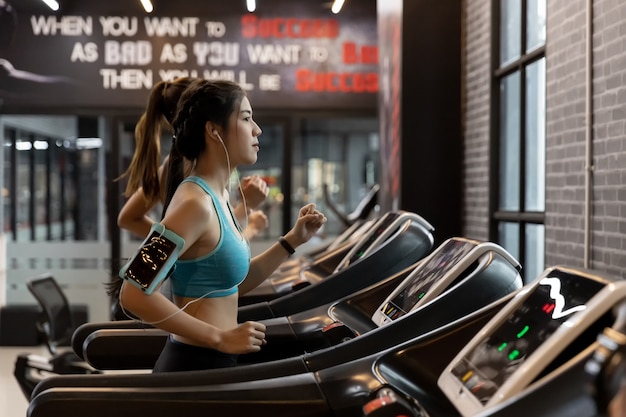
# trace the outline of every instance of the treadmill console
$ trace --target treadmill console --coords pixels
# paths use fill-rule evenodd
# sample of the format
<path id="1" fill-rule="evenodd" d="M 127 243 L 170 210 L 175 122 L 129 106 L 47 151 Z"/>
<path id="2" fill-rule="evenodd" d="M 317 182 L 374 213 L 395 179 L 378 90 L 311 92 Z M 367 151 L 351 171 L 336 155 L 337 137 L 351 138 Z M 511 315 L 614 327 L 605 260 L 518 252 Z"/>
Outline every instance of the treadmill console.
<path id="1" fill-rule="evenodd" d="M 379 238 L 396 220 L 401 215 L 397 212 L 389 212 L 378 221 L 365 237 L 363 241 L 359 244 L 355 245 L 355 248 L 347 255 L 347 259 L 342 262 L 342 268 L 347 266 L 361 258 L 368 250 Z"/>
<path id="2" fill-rule="evenodd" d="M 388 212 L 379 220 L 375 223 L 363 238 L 362 242 L 356 244 L 338 265 L 335 270 L 335 272 L 342 270 L 370 253 L 378 248 L 380 244 L 388 240 L 389 238 L 402 231 L 402 226 L 412 221 L 416 221 L 422 224 L 427 228 L 432 229 L 431 225 L 418 215 L 408 212 L 399 211 L 397 212 Z"/>
<path id="3" fill-rule="evenodd" d="M 390 294 L 373 315 L 372 319 L 378 326 L 383 325 L 407 314 L 418 306 L 422 305 L 433 297 L 427 296 L 432 288 L 455 268 L 459 266 L 459 261 L 465 257 L 480 244 L 480 242 L 463 238 L 452 238 L 447 240 L 432 253 Z M 462 266 L 466 269 L 471 262 Z"/>
<path id="4" fill-rule="evenodd" d="M 584 275 L 563 268 L 547 270 L 532 283 L 528 285 L 491 320 L 482 330 L 453 360 L 439 377 L 438 385 L 463 416 L 473 415 L 508 398 L 524 389 L 548 367 L 557 356 L 588 328 L 606 314 L 617 301 L 626 295 L 626 286 L 621 282 L 608 286 L 609 281 L 593 275 Z"/>

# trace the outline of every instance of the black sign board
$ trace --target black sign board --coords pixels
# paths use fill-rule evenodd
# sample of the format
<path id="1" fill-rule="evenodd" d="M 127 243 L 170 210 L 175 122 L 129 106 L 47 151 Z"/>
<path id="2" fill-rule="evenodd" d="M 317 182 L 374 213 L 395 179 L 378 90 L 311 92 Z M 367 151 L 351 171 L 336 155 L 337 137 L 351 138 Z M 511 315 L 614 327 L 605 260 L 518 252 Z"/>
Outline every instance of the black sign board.
<path id="1" fill-rule="evenodd" d="M 258 8 L 253 14 L 245 10 L 245 1 L 153 0 L 155 11 L 149 14 L 143 11 L 138 0 L 75 1 L 61 0 L 62 9 L 55 13 L 49 10 L 28 8 L 19 0 L 0 0 L 0 105 L 74 107 L 144 107 L 149 89 L 158 81 L 183 76 L 233 79 L 247 89 L 254 107 L 268 109 L 375 109 L 379 90 L 376 4 L 374 0 L 348 1 L 340 14 L 331 13 L 328 1 L 306 0 L 257 0 Z"/>

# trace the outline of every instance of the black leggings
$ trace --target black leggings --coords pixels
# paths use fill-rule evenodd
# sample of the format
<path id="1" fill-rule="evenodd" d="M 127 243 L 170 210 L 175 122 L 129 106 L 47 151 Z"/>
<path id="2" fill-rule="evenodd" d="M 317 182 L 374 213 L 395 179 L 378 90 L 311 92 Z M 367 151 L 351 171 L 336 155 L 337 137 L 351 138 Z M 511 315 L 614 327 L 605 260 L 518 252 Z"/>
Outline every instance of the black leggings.
<path id="1" fill-rule="evenodd" d="M 153 373 L 174 372 L 213 369 L 237 366 L 237 355 L 228 354 L 212 349 L 191 345 L 177 341 L 170 335 L 153 369 Z"/>

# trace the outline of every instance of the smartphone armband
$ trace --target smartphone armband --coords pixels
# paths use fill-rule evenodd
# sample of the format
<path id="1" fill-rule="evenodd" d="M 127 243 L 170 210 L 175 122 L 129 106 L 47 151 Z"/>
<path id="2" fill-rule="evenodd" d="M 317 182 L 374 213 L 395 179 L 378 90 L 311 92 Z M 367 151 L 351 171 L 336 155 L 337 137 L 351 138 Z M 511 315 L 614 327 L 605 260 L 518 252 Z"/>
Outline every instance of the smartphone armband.
<path id="1" fill-rule="evenodd" d="M 168 277 L 175 267 L 175 263 L 181 250 L 185 242 L 185 240 L 172 231 L 167 229 L 160 223 L 155 223 L 151 228 L 150 232 L 136 253 L 119 272 L 119 276 L 142 290 L 147 294 L 151 294 L 164 279 Z"/>

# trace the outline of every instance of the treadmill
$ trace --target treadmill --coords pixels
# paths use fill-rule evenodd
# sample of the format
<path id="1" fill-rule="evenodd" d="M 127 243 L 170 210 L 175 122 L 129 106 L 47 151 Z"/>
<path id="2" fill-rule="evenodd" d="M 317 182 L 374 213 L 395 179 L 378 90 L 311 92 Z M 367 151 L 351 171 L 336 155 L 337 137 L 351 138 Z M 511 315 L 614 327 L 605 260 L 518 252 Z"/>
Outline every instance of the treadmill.
<path id="1" fill-rule="evenodd" d="M 434 247 L 434 228 L 425 219 L 414 213 L 400 210 L 386 213 L 372 226 L 362 238 L 346 255 L 331 272 L 320 265 L 316 268 L 306 268 L 300 271 L 299 277 L 302 282 L 298 289 L 271 300 L 239 307 L 238 321 L 242 322 L 250 320 L 260 320 L 290 315 L 332 302 L 369 286 L 389 276 L 398 272 L 424 258 Z M 293 288 L 290 282 L 288 288 Z"/>
<path id="2" fill-rule="evenodd" d="M 179 415 L 183 413 L 222 413 L 266 415 L 374 417 L 394 416 L 469 417 L 563 416 L 582 417 L 604 415 L 589 385 L 591 369 L 602 367 L 601 345 L 610 346 L 600 335 L 609 335 L 619 321 L 619 330 L 624 330 L 624 303 L 626 299 L 626 281 L 586 270 L 559 266 L 547 269 L 535 280 L 516 292 L 487 320 L 471 315 L 386 350 L 313 372 L 276 377 L 269 373 L 266 378 L 243 382 L 226 378 L 211 384 L 175 385 L 165 388 L 156 386 L 78 387 L 49 387 L 39 392 L 30 402 L 28 417 L 91 415 L 95 417 L 111 415 L 130 416 L 138 412 L 159 416 Z M 612 337 L 624 349 L 626 335 Z M 78 376 L 77 378 L 98 378 L 98 376 Z"/>
<path id="3" fill-rule="evenodd" d="M 267 344 L 258 352 L 239 356 L 240 364 L 273 361 L 333 347 L 332 354 L 311 355 L 305 358 L 315 370 L 330 366 L 339 360 L 327 358 L 334 357 L 346 361 L 354 359 L 355 350 L 360 355 L 376 352 L 406 340 L 406 334 L 425 333 L 492 303 L 522 287 L 522 280 L 519 274 L 522 265 L 498 244 L 459 237 L 448 239 L 423 260 L 386 281 L 335 302 L 293 315 L 264 320 Z M 347 344 L 338 349 L 337 345 L 355 339 L 353 343 Z M 381 328 L 393 323 L 394 327 L 379 332 Z"/>
<path id="4" fill-rule="evenodd" d="M 290 292 L 275 299 L 239 307 L 239 322 L 253 320 L 257 321 L 277 317 L 287 316 L 328 304 L 382 281 L 407 268 L 424 258 L 432 249 L 434 228 L 418 214 L 402 211 L 393 211 L 385 214 L 371 227 L 358 244 L 351 249 L 328 276 L 321 266 L 303 270 L 300 277 L 308 283 L 295 292 Z M 153 341 L 153 331 L 146 330 L 152 327 L 133 320 L 124 320 L 98 323 L 87 323 L 80 326 L 73 335 L 72 344 L 74 351 L 82 358 L 84 340 L 95 332 L 108 331 L 117 331 L 117 335 L 124 335 L 150 343 L 150 352 L 160 351 L 163 341 L 158 337 Z M 141 353 L 134 355 L 129 351 L 130 356 L 142 366 L 150 367 L 152 360 Z M 133 330 L 142 330 L 141 334 L 133 334 Z"/>
<path id="5" fill-rule="evenodd" d="M 385 214 L 372 226 L 358 243 L 342 259 L 331 271 L 326 270 L 326 265 L 319 264 L 314 268 L 302 269 L 298 278 L 304 282 L 295 291 L 290 283 L 283 283 L 290 288 L 286 293 L 277 298 L 248 305 L 240 306 L 238 318 L 240 322 L 251 320 L 257 321 L 275 317 L 287 316 L 332 302 L 376 283 L 406 268 L 425 257 L 432 250 L 434 241 L 433 233 L 434 228 L 420 216 L 414 213 L 403 211 L 393 211 Z M 101 328 L 136 328 L 137 324 L 132 319 L 114 322 L 88 323 L 78 328 L 73 339 L 79 334 L 78 342 L 71 342 L 76 347 L 91 332 Z M 151 327 L 139 324 L 140 328 Z"/>
<path id="6" fill-rule="evenodd" d="M 406 340 L 406 334 L 429 331 L 474 311 L 522 287 L 519 262 L 499 245 L 458 237 L 447 240 L 423 260 L 376 284 L 335 302 L 292 315 L 264 320 L 267 344 L 258 352 L 238 356 L 240 364 L 267 362 L 302 355 L 334 346 L 358 336 L 358 353 L 378 351 Z M 91 366 L 100 370 L 152 368 L 164 344 L 167 333 L 158 329 L 145 330 L 101 328 L 85 335 L 81 342 L 75 341 L 76 349 Z M 421 310 L 408 321 L 380 334 L 364 335 L 417 310 Z M 348 359 L 355 352 L 352 345 L 333 350 L 335 356 L 345 350 Z M 326 355 L 306 359 L 311 364 L 327 365 Z"/>
<path id="7" fill-rule="evenodd" d="M 323 245 L 293 260 L 287 261 L 277 270 L 277 273 L 283 273 L 290 269 L 300 267 L 310 263 L 317 257 L 327 252 L 335 250 L 341 245 L 348 242 L 349 239 L 355 238 L 362 226 L 367 223 L 371 226 L 373 219 L 379 216 L 375 214 L 371 216 L 378 211 L 378 202 L 377 197 L 381 187 L 377 184 L 374 184 L 352 212 L 348 214 L 343 213 L 330 197 L 327 184 L 323 184 L 324 194 L 326 204 L 339 218 L 345 226 L 345 230 L 334 239 L 326 245 Z"/>
<path id="8" fill-rule="evenodd" d="M 626 281 L 584 269 L 559 266 L 546 269 L 536 280 L 527 285 L 459 350 L 451 347 L 460 340 L 453 333 L 443 334 L 437 343 L 410 343 L 391 350 L 356 367 L 369 366 L 369 375 L 363 379 L 372 388 L 364 405 L 358 399 L 335 398 L 333 411 L 340 415 L 379 416 L 394 416 L 402 413 L 407 416 L 516 417 L 527 416 L 542 417 L 555 416 L 586 417 L 606 415 L 595 392 L 603 388 L 597 377 L 600 368 L 609 346 L 626 348 L 626 335 L 613 328 L 617 325 L 622 332 L 626 329 Z M 317 375 L 320 380 L 330 380 L 338 374 L 338 368 L 325 375 Z M 341 377 L 342 383 L 357 391 L 353 381 Z M 626 375 L 622 356 L 622 379 Z"/>
<path id="9" fill-rule="evenodd" d="M 271 300 L 309 285 L 307 281 L 303 280 L 300 276 L 305 269 L 311 269 L 322 275 L 330 275 L 353 247 L 358 244 L 361 240 L 375 224 L 375 220 L 371 219 L 366 221 L 355 223 L 321 250 L 317 250 L 313 253 L 303 255 L 294 259 L 289 259 L 285 261 L 262 283 L 254 289 L 239 296 L 239 306 L 247 305 Z"/>
<path id="10" fill-rule="evenodd" d="M 142 375 L 121 377 L 117 375 L 88 380 L 65 376 L 53 377 L 39 385 L 33 395 L 35 399 L 49 390 L 82 386 L 141 386 L 200 385 L 231 382 L 240 382 L 314 372 L 340 365 L 394 346 L 418 334 L 428 334 L 455 317 L 464 320 L 483 322 L 494 314 L 507 298 L 520 288 L 519 264 L 497 245 L 460 238 L 455 238 L 447 241 L 411 272 L 403 278 L 395 290 L 385 292 L 384 301 L 375 311 L 386 312 L 385 320 L 370 321 L 370 332 L 361 327 L 362 335 L 348 340 L 333 339 L 339 344 L 299 357 L 258 364 L 245 365 L 225 370 L 199 371 L 174 375 Z M 344 314 L 351 310 L 363 313 L 368 303 L 362 300 L 370 293 L 365 291 L 358 296 L 333 304 L 328 311 L 329 320 L 335 320 L 340 311 Z M 409 307 L 408 301 L 404 304 L 405 314 L 389 314 L 388 307 L 392 299 L 397 303 L 404 296 L 417 293 L 418 297 L 412 297 L 413 306 Z M 344 316 L 351 324 L 366 320 L 354 313 L 352 318 Z M 469 296 L 470 302 L 460 303 L 459 299 Z M 275 340 L 268 340 L 268 346 L 278 346 Z M 402 274 L 392 279 L 398 281 Z M 307 326 L 303 320 L 300 325 Z M 314 322 L 309 318 L 309 325 Z"/>
<path id="11" fill-rule="evenodd" d="M 375 183 L 352 212 L 346 215 L 338 208 L 332 200 L 325 183 L 324 187 L 326 203 L 345 225 L 345 230 L 329 243 L 321 246 L 296 258 L 285 261 L 266 281 L 250 292 L 240 296 L 239 305 L 246 305 L 275 298 L 281 295 L 280 291 L 289 291 L 289 287 L 283 284 L 289 281 L 294 281 L 292 289 L 297 289 L 304 282 L 298 279 L 299 271 L 303 268 L 307 268 L 318 263 L 323 263 L 327 271 L 333 271 L 347 253 L 371 227 L 378 216 L 371 215 L 377 207 L 377 196 L 381 186 Z"/>

